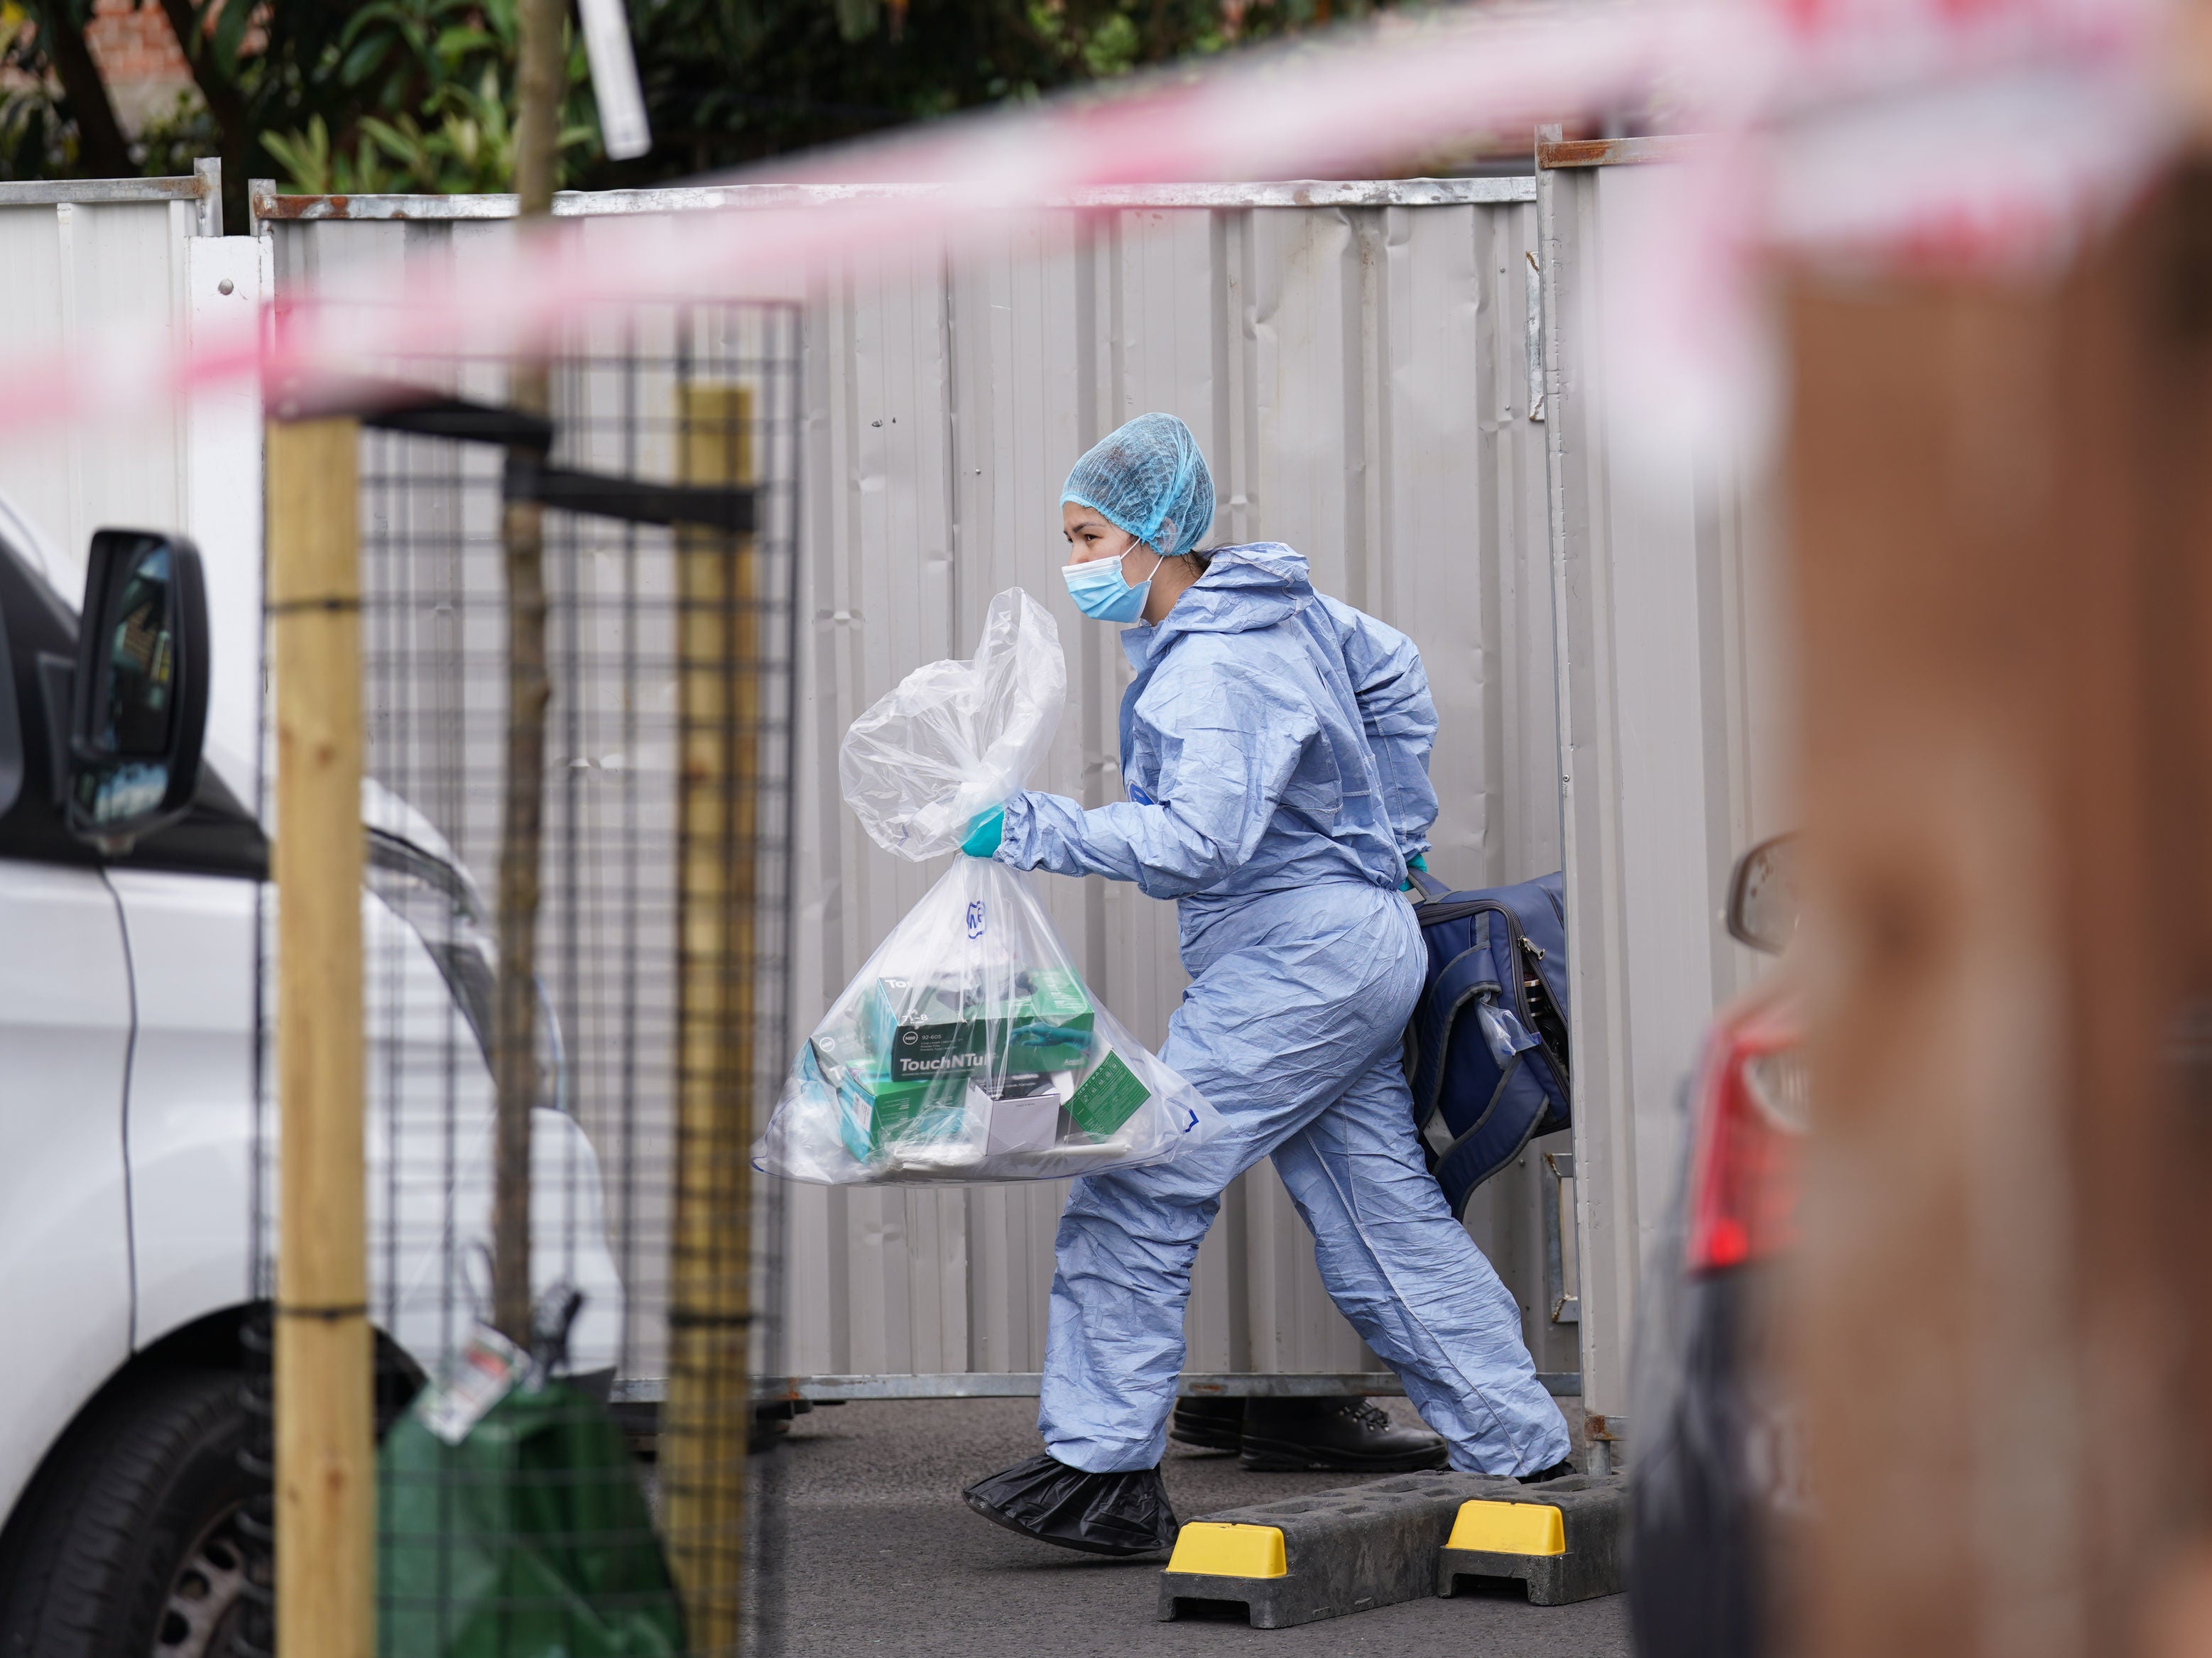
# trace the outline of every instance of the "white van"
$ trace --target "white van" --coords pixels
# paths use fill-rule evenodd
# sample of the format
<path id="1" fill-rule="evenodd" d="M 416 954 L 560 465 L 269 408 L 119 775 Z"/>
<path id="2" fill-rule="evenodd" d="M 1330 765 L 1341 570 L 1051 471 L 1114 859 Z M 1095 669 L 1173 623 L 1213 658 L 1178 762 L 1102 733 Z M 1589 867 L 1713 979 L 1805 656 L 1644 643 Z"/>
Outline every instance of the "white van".
<path id="1" fill-rule="evenodd" d="M 0 500 L 0 1652 L 10 1658 L 228 1655 L 237 1638 L 249 1579 L 265 1579 L 268 1558 L 245 1521 L 257 1484 L 242 1456 L 254 1431 L 244 1333 L 256 1307 L 253 1237 L 258 1127 L 264 1155 L 276 1123 L 255 1014 L 262 956 L 274 943 L 266 835 L 252 807 L 253 759 L 204 742 L 208 627 L 197 553 L 179 537 L 108 531 L 94 538 L 84 607 L 111 624 L 80 630 L 79 608 L 57 591 L 67 564 Z M 492 1087 L 486 1056 L 494 967 L 483 903 L 448 843 L 406 803 L 370 785 L 364 791 L 371 1301 L 386 1357 L 381 1409 L 470 1334 L 489 1233 Z M 622 1290 L 607 1250 L 592 1147 L 570 1118 L 544 1107 L 536 1113 L 533 1272 L 540 1289 L 565 1278 L 585 1294 L 569 1348 L 572 1371 L 611 1376 L 623 1321 Z M 151 720 L 116 674 L 123 655 L 161 664 Z M 112 595 L 135 580 L 138 608 L 121 621 Z"/>

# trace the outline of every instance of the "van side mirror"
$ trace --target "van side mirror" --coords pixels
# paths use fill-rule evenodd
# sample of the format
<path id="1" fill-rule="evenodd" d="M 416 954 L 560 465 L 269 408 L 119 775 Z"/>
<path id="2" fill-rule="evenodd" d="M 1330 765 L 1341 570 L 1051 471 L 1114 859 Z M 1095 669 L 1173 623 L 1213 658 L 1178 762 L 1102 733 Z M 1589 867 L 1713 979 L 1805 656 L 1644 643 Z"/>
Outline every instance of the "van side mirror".
<path id="1" fill-rule="evenodd" d="M 188 540 L 144 531 L 102 529 L 91 542 L 73 679 L 64 811 L 70 833 L 113 851 L 184 816 L 197 793 L 209 695 L 209 632 L 205 586 L 199 554 Z"/>
<path id="2" fill-rule="evenodd" d="M 1799 899 L 1796 878 L 1797 838 L 1794 834 L 1780 835 L 1756 846 L 1737 862 L 1731 884 L 1726 915 L 1728 932 L 1739 941 L 1766 953 L 1780 954 L 1794 938 L 1799 920 Z"/>

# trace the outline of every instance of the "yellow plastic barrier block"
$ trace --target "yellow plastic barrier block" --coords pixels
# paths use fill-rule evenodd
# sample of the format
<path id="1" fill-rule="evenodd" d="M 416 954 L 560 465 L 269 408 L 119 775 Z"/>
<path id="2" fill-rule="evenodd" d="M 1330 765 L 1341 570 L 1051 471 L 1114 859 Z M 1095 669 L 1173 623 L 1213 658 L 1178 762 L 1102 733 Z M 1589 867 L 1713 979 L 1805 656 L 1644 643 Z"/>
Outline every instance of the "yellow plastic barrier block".
<path id="1" fill-rule="evenodd" d="M 1277 1527 L 1247 1524 L 1196 1521 L 1182 1526 L 1166 1571 L 1171 1573 L 1250 1578 L 1281 1577 L 1287 1572 L 1284 1533 Z"/>
<path id="2" fill-rule="evenodd" d="M 1565 1529 L 1561 1509 L 1553 1506 L 1478 1499 L 1465 1502 L 1460 1507 L 1446 1547 L 1454 1550 L 1517 1555 L 1559 1555 L 1565 1552 Z"/>

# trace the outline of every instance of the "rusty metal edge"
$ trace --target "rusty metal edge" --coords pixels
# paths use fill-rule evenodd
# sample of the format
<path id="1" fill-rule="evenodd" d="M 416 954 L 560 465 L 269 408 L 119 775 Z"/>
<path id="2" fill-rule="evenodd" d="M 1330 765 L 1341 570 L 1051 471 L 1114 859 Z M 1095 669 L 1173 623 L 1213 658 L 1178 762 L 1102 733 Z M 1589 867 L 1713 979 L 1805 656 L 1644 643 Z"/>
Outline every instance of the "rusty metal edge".
<path id="1" fill-rule="evenodd" d="M 1095 188 L 1042 200 L 1041 206 L 1119 210 L 1166 209 L 1467 206 L 1534 202 L 1534 179 L 1526 175 L 1487 178 L 1127 185 Z M 929 195 L 945 187 L 928 184 L 837 185 L 762 184 L 559 193 L 553 203 L 556 217 L 581 217 L 706 210 L 781 207 Z M 505 220 L 516 216 L 516 197 L 510 194 L 459 196 L 373 194 L 293 195 L 278 193 L 270 180 L 255 180 L 249 185 L 251 214 L 256 222 L 385 221 L 435 222 Z"/>
<path id="2" fill-rule="evenodd" d="M 1711 141 L 1703 134 L 1672 134 L 1626 138 L 1539 140 L 1535 150 L 1535 164 L 1539 170 L 1645 164 L 1689 160 L 1698 154 Z"/>

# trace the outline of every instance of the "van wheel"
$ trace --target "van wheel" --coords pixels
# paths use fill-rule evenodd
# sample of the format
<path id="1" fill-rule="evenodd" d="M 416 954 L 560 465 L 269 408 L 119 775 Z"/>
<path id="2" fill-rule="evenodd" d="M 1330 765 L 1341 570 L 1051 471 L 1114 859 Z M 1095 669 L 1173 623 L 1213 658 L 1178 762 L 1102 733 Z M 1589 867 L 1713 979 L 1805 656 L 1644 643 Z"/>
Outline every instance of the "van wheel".
<path id="1" fill-rule="evenodd" d="M 235 1372 L 169 1370 L 139 1377 L 94 1407 L 47 1461 L 0 1544 L 0 1658 L 233 1658 L 252 1606 L 249 1588 L 265 1594 L 273 1579 L 268 1552 L 243 1527 L 249 1504 L 267 1490 L 241 1463 L 251 1424 Z"/>

